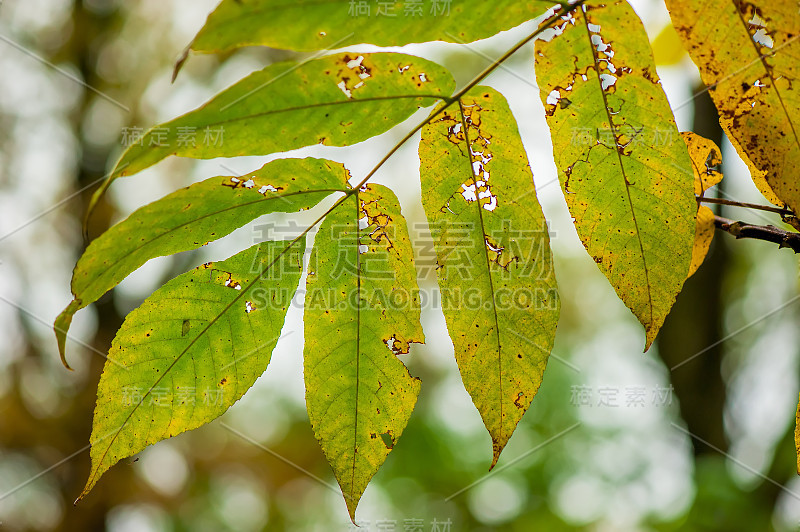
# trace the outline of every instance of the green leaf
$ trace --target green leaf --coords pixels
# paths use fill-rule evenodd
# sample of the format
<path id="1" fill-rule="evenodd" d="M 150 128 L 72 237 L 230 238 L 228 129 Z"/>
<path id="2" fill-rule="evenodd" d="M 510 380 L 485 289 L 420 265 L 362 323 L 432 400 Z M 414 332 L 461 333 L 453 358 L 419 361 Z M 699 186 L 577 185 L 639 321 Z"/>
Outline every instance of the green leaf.
<path id="1" fill-rule="evenodd" d="M 408 353 L 410 343 L 422 343 L 424 338 L 421 326 L 416 275 L 408 232 L 396 198 L 390 190 L 380 185 L 369 185 L 355 192 L 327 217 L 316 236 L 308 274 L 304 316 L 305 330 L 304 369 L 308 415 L 315 434 L 343 492 L 352 519 L 363 491 L 400 437 L 414 408 L 420 387 L 419 380 L 411 377 L 397 355 Z"/>
<path id="2" fill-rule="evenodd" d="M 266 368 L 279 337 L 286 313 L 299 283 L 306 240 L 300 239 L 287 249 L 287 242 L 269 242 L 256 245 L 222 262 L 205 264 L 168 282 L 128 315 L 113 341 L 100 382 L 91 438 L 92 469 L 81 499 L 89 492 L 102 474 L 120 460 L 135 454 L 151 444 L 201 426 L 220 416 L 249 389 Z M 262 270 L 269 270 L 269 276 L 258 277 Z"/>
<path id="3" fill-rule="evenodd" d="M 274 212 L 297 212 L 312 207 L 332 192 L 343 191 L 349 174 L 340 163 L 308 158 L 304 159 L 280 159 L 267 164 L 253 173 L 238 177 L 226 176 L 214 177 L 175 192 L 138 210 L 93 241 L 78 262 L 73 274 L 72 290 L 75 300 L 59 315 L 55 325 L 61 356 L 64 361 L 66 336 L 74 313 L 95 301 L 150 259 L 198 248 L 229 233 L 262 215 Z"/>
<path id="4" fill-rule="evenodd" d="M 546 223 L 537 199 L 527 158 L 513 117 L 504 98 L 491 88 L 476 87 L 455 106 L 424 128 L 419 152 L 421 161 L 422 199 L 434 240 L 443 308 L 463 381 L 481 415 L 493 441 L 492 467 L 538 390 L 553 343 L 559 314 L 559 303 Z"/>
<path id="5" fill-rule="evenodd" d="M 207 53 L 220 52 L 243 46 L 262 45 L 278 48 L 309 51 L 330 49 L 365 43 L 381 46 L 397 46 L 434 40 L 457 43 L 469 42 L 489 37 L 541 15 L 557 3 L 544 0 L 501 0 L 493 2 L 482 0 L 458 0 L 454 2 L 426 2 L 417 9 L 408 6 L 412 3 L 392 2 L 382 8 L 375 2 L 353 2 L 349 0 L 334 0 L 323 2 L 312 0 L 287 1 L 265 0 L 223 0 L 212 14 L 191 45 L 190 50 Z M 358 3 L 368 5 L 367 11 L 358 7 Z"/>
<path id="6" fill-rule="evenodd" d="M 720 123 L 739 154 L 749 167 L 753 180 L 768 200 L 780 206 L 787 205 L 796 212 L 800 209 L 800 188 L 796 174 L 800 161 L 800 90 L 796 87 L 800 79 L 800 10 L 797 2 L 757 0 L 747 1 L 715 0 L 701 3 L 684 0 L 667 0 L 670 15 L 678 33 L 696 64 L 720 115 Z"/>
<path id="7" fill-rule="evenodd" d="M 689 270 L 695 230 L 696 203 L 693 193 L 693 172 L 687 149 L 678 132 L 656 71 L 645 30 L 632 8 L 624 1 L 602 3 L 591 1 L 569 15 L 551 33 L 551 41 L 536 41 L 536 73 L 552 136 L 555 159 L 566 200 L 582 242 L 618 294 L 646 329 L 646 350 L 650 346 L 683 285 Z"/>
<path id="8" fill-rule="evenodd" d="M 300 63 L 282 62 L 253 73 L 217 95 L 202 107 L 148 131 L 139 142 L 128 147 L 112 174 L 112 178 L 136 173 L 171 155 L 204 159 L 210 158 L 261 155 L 283 152 L 310 145 L 349 146 L 385 132 L 413 114 L 418 108 L 431 105 L 452 94 L 455 81 L 446 69 L 422 58 L 398 53 L 357 54 L 344 52 Z"/>

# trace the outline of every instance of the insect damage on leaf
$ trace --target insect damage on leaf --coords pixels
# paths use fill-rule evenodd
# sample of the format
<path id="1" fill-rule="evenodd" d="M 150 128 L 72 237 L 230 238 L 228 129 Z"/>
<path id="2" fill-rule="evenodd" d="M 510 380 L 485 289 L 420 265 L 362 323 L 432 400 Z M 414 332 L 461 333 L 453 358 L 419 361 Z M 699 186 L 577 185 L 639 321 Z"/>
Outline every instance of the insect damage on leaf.
<path id="1" fill-rule="evenodd" d="M 684 283 L 689 267 L 694 233 L 696 206 L 692 191 L 692 166 L 684 143 L 680 140 L 670 109 L 658 79 L 644 28 L 627 2 L 588 2 L 568 15 L 536 47 L 536 71 L 553 139 L 553 149 L 567 203 L 584 246 L 620 296 L 647 330 L 645 348 L 649 348 Z"/>
<path id="2" fill-rule="evenodd" d="M 465 125 L 464 135 L 456 140 L 457 145 L 464 140 L 469 140 L 470 144 L 468 147 L 472 161 L 472 175 L 461 186 L 461 196 L 467 203 L 476 202 L 483 209 L 492 213 L 497 207 L 498 197 L 493 194 L 490 182 L 491 175 L 486 166 L 494 159 L 491 150 L 491 136 L 481 130 L 480 112 L 482 109 L 479 104 L 465 105 L 462 100 L 460 107 L 463 120 L 447 129 L 449 138 L 451 129 L 456 127 L 460 129 Z M 487 246 L 495 252 L 502 252 L 501 248 L 491 248 L 487 237 Z"/>
<path id="3" fill-rule="evenodd" d="M 709 188 L 719 183 L 724 176 L 720 170 L 722 162 L 720 148 L 712 141 L 691 132 L 682 132 L 681 136 L 686 144 L 691 158 L 694 176 L 694 192 L 700 199 Z M 702 264 L 709 250 L 715 231 L 714 214 L 709 207 L 698 203 L 694 244 L 689 272 L 687 278 L 692 276 Z"/>
<path id="4" fill-rule="evenodd" d="M 717 145 L 712 141 L 692 132 L 682 132 L 681 136 L 686 144 L 688 149 L 692 164 L 694 179 L 694 192 L 697 196 L 701 196 L 711 187 L 721 182 L 723 175 L 720 169 L 722 164 L 721 151 Z"/>
<path id="5" fill-rule="evenodd" d="M 364 56 L 360 55 L 353 59 L 349 55 L 346 55 L 341 58 L 345 66 L 339 69 L 336 76 L 339 81 L 336 86 L 350 99 L 352 99 L 352 91 L 361 88 L 371 76 L 371 71 L 370 67 L 364 64 Z"/>
<path id="6" fill-rule="evenodd" d="M 549 234 L 534 190 L 532 176 L 515 122 L 503 97 L 491 88 L 477 87 L 423 129 L 420 149 L 422 197 L 437 258 L 438 283 L 444 312 L 462 379 L 492 438 L 492 467 L 496 463 L 501 452 L 538 390 L 553 342 L 559 311 L 559 303 L 549 247 Z"/>
<path id="7" fill-rule="evenodd" d="M 91 438 L 92 469 L 81 498 L 89 492 L 103 473 L 120 460 L 135 454 L 151 444 L 206 424 L 222 414 L 247 391 L 266 368 L 279 337 L 286 313 L 300 280 L 305 240 L 301 238 L 292 245 L 286 242 L 268 242 L 251 247 L 224 261 L 205 264 L 166 283 L 129 314 L 114 339 L 99 385 Z M 253 263 L 280 270 L 280 280 L 262 279 L 262 269 L 252 272 Z M 263 312 L 246 312 L 244 296 L 263 302 Z"/>
<path id="8" fill-rule="evenodd" d="M 140 141 L 128 146 L 109 177 L 94 194 L 89 205 L 90 212 L 115 179 L 139 172 L 172 155 L 202 159 L 278 153 L 316 144 L 335 146 L 349 146 L 382 133 L 406 119 L 421 107 L 434 104 L 450 95 L 454 86 L 452 75 L 443 67 L 421 58 L 396 53 L 344 54 L 331 55 L 298 63 L 277 63 L 253 73 L 221 92 L 201 107 L 149 130 Z M 186 130 L 202 134 L 195 142 L 185 142 Z M 398 65 L 410 66 L 408 73 L 398 71 Z"/>
<path id="9" fill-rule="evenodd" d="M 238 177 L 233 176 L 229 178 L 229 182 L 223 182 L 222 186 L 233 189 L 242 188 L 255 190 L 260 194 L 266 197 L 276 193 L 279 194 L 285 191 L 285 186 L 280 186 L 277 188 L 271 184 L 261 184 L 261 178 L 257 175 L 252 175 L 254 176 Z M 292 178 L 293 182 L 296 178 Z"/>
<path id="10" fill-rule="evenodd" d="M 423 59 L 404 54 L 348 52 L 270 66 L 239 81 L 200 108 L 149 131 L 141 143 L 128 147 L 111 179 L 140 171 L 171 155 L 201 158 L 279 153 L 310 145 L 349 146 L 383 133 L 424 107 L 446 101 L 388 154 L 421 130 L 420 172 L 442 306 L 462 380 L 492 437 L 492 468 L 540 387 L 553 342 L 560 308 L 547 225 L 537 200 L 528 160 L 510 109 L 499 92 L 471 84 L 451 98 L 455 83 L 447 69 Z M 348 0 L 301 0 L 281 6 L 270 0 L 223 0 L 193 43 L 192 50 L 209 52 L 256 44 L 308 50 L 358 43 L 393 45 L 436 39 L 454 42 L 479 38 L 531 18 L 548 7 L 565 14 L 536 46 L 536 66 L 562 187 L 583 245 L 645 329 L 650 346 L 684 281 L 701 263 L 713 236 L 713 214 L 692 199 L 692 173 L 698 196 L 719 179 L 719 148 L 689 133 L 680 139 L 658 79 L 645 31 L 627 2 L 591 0 L 575 3 L 462 0 L 447 17 L 375 18 L 344 15 Z M 423 343 L 414 256 L 397 197 L 379 184 L 350 188 L 341 164 L 311 160 L 289 163 L 279 160 L 244 176 L 220 176 L 178 191 L 140 210 L 91 244 L 76 268 L 73 283 L 74 300 L 55 321 L 61 351 L 73 313 L 96 300 L 150 258 L 196 248 L 225 235 L 262 214 L 307 210 L 331 193 L 345 193 L 322 217 L 309 263 L 304 313 L 304 373 L 309 420 L 343 493 L 352 520 L 365 487 L 400 439 L 414 408 L 421 386 L 402 363 L 413 343 Z M 221 262 L 207 263 L 168 282 L 127 317 L 114 342 L 99 387 L 92 436 L 92 469 L 83 497 L 110 466 L 152 443 L 207 423 L 221 414 L 247 390 L 266 367 L 301 277 L 305 246 L 305 233 L 291 243 L 273 242 L 257 245 Z M 720 7 L 733 22 L 710 30 L 699 19 L 697 31 L 728 39 L 738 16 L 738 50 L 756 51 L 745 69 L 710 87 L 712 93 L 732 101 L 730 109 L 718 103 L 725 128 L 748 133 L 731 139 L 751 166 L 757 184 L 771 201 L 792 203 L 800 186 L 772 169 L 797 165 L 797 99 L 791 89 L 799 71 L 790 61 L 798 20 L 784 5 L 736 0 Z M 715 42 L 723 57 L 703 72 L 705 79 L 730 71 L 732 51 Z M 178 136 L 186 129 L 204 131 L 213 142 L 185 143 Z M 772 123 L 755 120 L 766 110 L 778 117 Z M 686 39 L 697 37 L 686 24 L 679 28 Z M 506 59 L 518 46 L 480 75 L 479 80 Z M 689 9 L 685 0 L 668 0 L 679 9 Z"/>
<path id="11" fill-rule="evenodd" d="M 311 208 L 330 194 L 345 190 L 343 183 L 349 174 L 342 164 L 318 159 L 277 159 L 244 176 L 217 176 L 189 186 L 141 208 L 91 242 L 75 267 L 71 288 L 75 298 L 58 317 L 55 325 L 62 361 L 65 356 L 65 341 L 72 317 L 76 312 L 92 303 L 152 258 L 195 249 L 220 238 L 262 215 L 274 212 L 298 212 Z"/>
<path id="12" fill-rule="evenodd" d="M 800 92 L 794 87 L 800 78 L 800 11 L 795 2 L 713 0 L 701 3 L 684 0 L 666 0 L 670 15 L 678 33 L 698 68 L 720 115 L 720 123 L 739 154 L 748 165 L 754 182 L 767 199 L 780 207 L 787 206 L 796 212 L 800 207 L 800 186 L 795 175 L 800 163 Z"/>
<path id="13" fill-rule="evenodd" d="M 396 198 L 390 190 L 378 185 L 367 185 L 350 194 L 337 209 L 327 215 L 316 236 L 310 261 L 304 312 L 305 336 L 304 363 L 307 409 L 313 430 L 341 488 L 352 519 L 363 491 L 401 435 L 413 410 L 420 388 L 419 380 L 411 376 L 397 355 L 408 352 L 410 343 L 423 343 L 415 268 L 408 232 Z"/>

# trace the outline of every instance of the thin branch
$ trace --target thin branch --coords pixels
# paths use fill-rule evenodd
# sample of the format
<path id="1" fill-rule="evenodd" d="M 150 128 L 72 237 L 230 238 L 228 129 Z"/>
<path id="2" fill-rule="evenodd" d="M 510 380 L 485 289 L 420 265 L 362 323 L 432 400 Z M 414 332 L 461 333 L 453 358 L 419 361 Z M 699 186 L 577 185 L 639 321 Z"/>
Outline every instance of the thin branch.
<path id="1" fill-rule="evenodd" d="M 723 205 L 739 207 L 776 213 L 785 216 L 793 216 L 796 214 L 793 211 L 787 208 L 782 208 L 757 204 L 736 201 L 717 198 L 698 197 L 697 202 Z"/>
<path id="2" fill-rule="evenodd" d="M 729 233 L 738 239 L 745 238 L 756 239 L 770 242 L 778 244 L 780 248 L 790 248 L 796 253 L 800 253 L 800 233 L 790 232 L 770 225 L 766 226 L 762 226 L 754 225 L 739 221 L 730 220 L 719 216 L 715 216 L 714 221 L 715 227 Z"/>
<path id="3" fill-rule="evenodd" d="M 586 0 L 581 0 L 572 5 L 563 5 L 545 22 L 538 27 L 535 31 L 524 38 L 508 50 L 499 58 L 489 65 L 461 89 L 452 96 L 445 99 L 445 104 L 439 107 L 404 136 L 348 194 L 349 196 L 366 184 L 374 175 L 401 147 L 426 125 L 430 123 L 433 119 L 455 103 L 460 101 L 463 96 L 483 80 L 526 44 L 533 40 L 546 30 L 551 28 L 561 17 L 572 12 L 582 6 Z M 336 204 L 331 210 L 337 206 Z"/>

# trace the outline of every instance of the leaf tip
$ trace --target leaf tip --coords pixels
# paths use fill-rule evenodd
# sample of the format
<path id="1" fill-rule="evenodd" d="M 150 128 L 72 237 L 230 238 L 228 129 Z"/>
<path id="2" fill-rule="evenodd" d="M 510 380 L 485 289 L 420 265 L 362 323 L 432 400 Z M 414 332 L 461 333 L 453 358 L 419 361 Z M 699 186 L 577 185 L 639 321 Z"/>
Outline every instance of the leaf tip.
<path id="1" fill-rule="evenodd" d="M 178 75 L 185 63 L 188 59 L 192 44 L 189 44 L 183 51 L 176 62 L 173 71 L 171 79 L 171 83 L 174 83 Z"/>
<path id="2" fill-rule="evenodd" d="M 66 360 L 65 347 L 66 333 L 61 333 L 56 329 L 56 333 L 60 357 L 62 364 L 66 369 L 70 371 L 74 371 L 73 369 Z"/>
<path id="3" fill-rule="evenodd" d="M 644 349 L 642 353 L 647 353 L 650 349 L 659 331 L 660 328 L 652 327 L 647 329 L 646 334 L 646 340 Z"/>
<path id="4" fill-rule="evenodd" d="M 505 445 L 500 443 L 493 438 L 493 456 L 492 461 L 489 467 L 489 471 L 492 471 L 497 464 L 501 453 Z"/>
<path id="5" fill-rule="evenodd" d="M 96 482 L 96 478 L 94 470 L 93 470 L 86 484 L 81 492 L 78 496 L 73 502 L 73 506 L 77 506 L 89 493 L 92 489 Z"/>
<path id="6" fill-rule="evenodd" d="M 81 307 L 81 301 L 78 299 L 74 299 L 69 304 L 57 317 L 53 324 L 53 328 L 56 338 L 61 361 L 65 368 L 73 372 L 66 359 L 66 343 L 67 335 L 73 316 Z"/>
<path id="7" fill-rule="evenodd" d="M 355 516 L 357 507 L 361 496 L 349 496 L 344 494 L 345 500 L 349 516 L 352 523 L 357 527 L 359 527 L 355 520 Z"/>

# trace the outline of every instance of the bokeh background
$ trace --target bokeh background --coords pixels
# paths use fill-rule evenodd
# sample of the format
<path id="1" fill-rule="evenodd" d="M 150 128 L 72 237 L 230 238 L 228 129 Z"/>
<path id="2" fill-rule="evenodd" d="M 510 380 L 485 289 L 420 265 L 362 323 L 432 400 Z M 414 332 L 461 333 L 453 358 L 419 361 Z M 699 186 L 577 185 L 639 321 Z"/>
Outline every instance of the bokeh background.
<path id="1" fill-rule="evenodd" d="M 258 47 L 221 56 L 193 56 L 174 84 L 169 83 L 173 64 L 217 0 L 3 0 L 0 4 L 0 530 L 222 531 L 351 529 L 344 503 L 307 421 L 302 384 L 302 310 L 293 307 L 269 368 L 242 400 L 211 425 L 158 444 L 112 468 L 83 502 L 72 506 L 89 472 L 88 438 L 103 356 L 124 316 L 164 281 L 207 260 L 224 258 L 260 239 L 265 228 L 307 222 L 331 202 L 301 217 L 270 216 L 198 251 L 152 261 L 75 319 L 67 350 L 73 373 L 61 367 L 50 323 L 70 299 L 70 272 L 84 246 L 79 225 L 89 196 L 120 154 L 124 128 L 147 127 L 186 112 L 250 72 L 275 61 L 306 56 Z M 538 196 L 550 222 L 563 307 L 555 348 L 540 391 L 492 473 L 487 475 L 492 445 L 461 383 L 441 311 L 428 303 L 422 311 L 427 341 L 402 358 L 423 383 L 419 404 L 401 440 L 364 495 L 357 517 L 362 530 L 616 530 L 797 530 L 800 523 L 800 479 L 796 476 L 792 428 L 798 392 L 797 262 L 792 252 L 761 241 L 738 241 L 718 233 L 706 263 L 687 284 L 655 347 L 643 355 L 644 332 L 582 249 L 561 196 L 533 66 L 532 46 L 526 46 L 486 81 L 508 96 L 531 160 Z M 723 145 L 725 180 L 719 196 L 763 203 L 740 159 L 720 133 L 714 109 L 691 62 L 664 28 L 670 21 L 662 0 L 632 1 L 656 46 L 660 76 L 681 130 L 693 130 Z M 136 176 L 117 181 L 89 225 L 92 237 L 145 203 L 206 177 L 254 170 L 270 158 L 199 161 L 171 159 Z M 444 63 L 462 84 L 534 27 L 530 23 L 469 46 L 437 44 L 407 46 L 404 51 Z M 419 197 L 416 137 L 374 179 L 397 190 L 411 227 L 426 223 Z M 313 147 L 292 153 L 343 161 L 359 180 L 420 117 L 420 113 L 394 131 L 350 148 Z M 416 247 L 422 289 L 431 294 L 436 282 L 420 231 Z M 776 215 L 726 208 L 722 215 L 755 223 L 781 223 Z"/>

